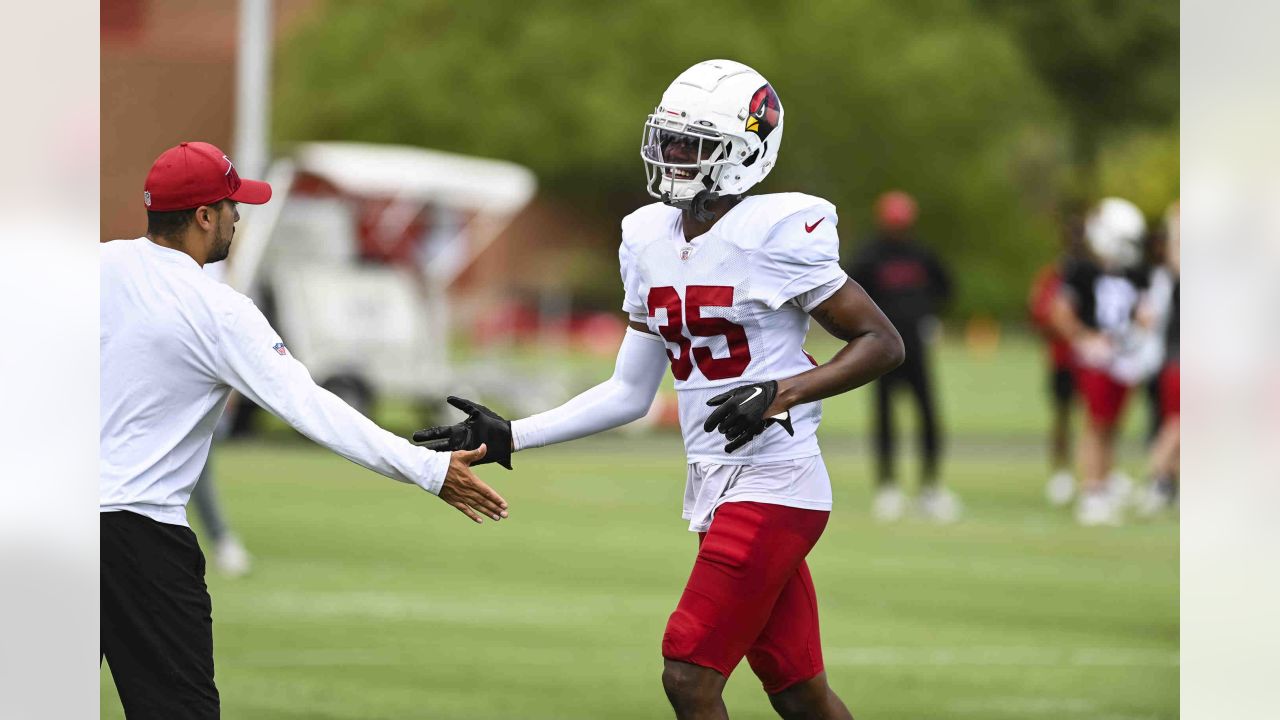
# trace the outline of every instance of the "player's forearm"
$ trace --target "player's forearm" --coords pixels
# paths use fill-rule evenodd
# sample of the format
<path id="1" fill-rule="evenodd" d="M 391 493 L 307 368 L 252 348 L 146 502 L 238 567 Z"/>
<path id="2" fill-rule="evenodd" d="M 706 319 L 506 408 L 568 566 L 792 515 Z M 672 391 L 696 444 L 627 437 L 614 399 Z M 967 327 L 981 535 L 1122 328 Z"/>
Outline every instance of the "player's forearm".
<path id="1" fill-rule="evenodd" d="M 307 376 L 304 383 L 300 377 L 288 384 L 244 389 L 246 395 L 279 417 L 300 433 L 348 460 L 394 480 L 417 485 L 434 494 L 438 494 L 448 468 L 450 453 L 436 452 L 418 447 L 385 430 L 328 391 L 316 385 Z"/>
<path id="2" fill-rule="evenodd" d="M 833 336 L 847 343 L 828 363 L 790 378 L 778 380 L 778 393 L 767 413 L 772 416 L 797 405 L 830 397 L 869 383 L 901 364 L 905 356 L 903 341 L 894 326 L 857 283 L 850 280 L 831 296 L 809 311 L 811 316 Z"/>
<path id="3" fill-rule="evenodd" d="M 621 426 L 643 417 L 651 406 L 667 364 L 665 345 L 655 336 L 628 329 L 619 353 L 613 376 L 607 381 L 587 390 L 558 407 L 523 419 L 513 421 L 511 425 L 514 451 L 569 441 Z"/>
<path id="4" fill-rule="evenodd" d="M 607 381 L 578 395 L 557 408 L 512 422 L 513 451 L 517 451 L 574 440 L 621 426 L 640 418 L 646 413 L 653 397 L 649 396 L 646 403 L 639 394 L 633 394 L 612 381 Z"/>
<path id="5" fill-rule="evenodd" d="M 225 326 L 221 345 L 223 362 L 220 373 L 222 379 L 246 397 L 279 417 L 307 437 L 355 463 L 393 479 L 418 485 L 433 493 L 438 493 L 448 467 L 449 455 L 419 448 L 381 428 L 337 397 L 317 385 L 305 367 L 292 356 L 262 315 L 246 299 Z"/>
<path id="6" fill-rule="evenodd" d="M 796 376 L 778 381 L 778 394 L 768 413 L 771 415 L 788 410 L 794 406 L 823 399 L 844 393 L 871 382 L 900 365 L 906 355 L 900 336 L 889 326 L 887 330 L 871 331 L 853 338 L 828 362 Z"/>
<path id="7" fill-rule="evenodd" d="M 1052 302 L 1049 312 L 1049 320 L 1052 330 L 1064 339 L 1070 342 L 1077 341 L 1090 332 L 1089 328 L 1082 322 L 1069 302 L 1065 298 L 1058 296 Z"/>
<path id="8" fill-rule="evenodd" d="M 327 390 L 316 387 L 316 403 L 318 411 L 293 427 L 315 441 L 349 460 L 390 478 L 417 485 L 434 494 L 438 494 L 449 465 L 449 453 L 432 451 L 417 447 L 379 426 Z"/>

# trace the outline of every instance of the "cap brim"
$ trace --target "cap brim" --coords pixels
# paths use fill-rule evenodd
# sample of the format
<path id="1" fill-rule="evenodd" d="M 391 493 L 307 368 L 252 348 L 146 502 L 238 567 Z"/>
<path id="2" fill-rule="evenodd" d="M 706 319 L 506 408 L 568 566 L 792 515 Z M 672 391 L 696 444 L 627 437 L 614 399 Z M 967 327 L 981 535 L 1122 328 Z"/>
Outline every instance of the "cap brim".
<path id="1" fill-rule="evenodd" d="M 269 201 L 272 195 L 272 189 L 268 183 L 254 180 L 242 179 L 241 186 L 228 198 L 236 202 L 257 205 L 263 204 Z"/>

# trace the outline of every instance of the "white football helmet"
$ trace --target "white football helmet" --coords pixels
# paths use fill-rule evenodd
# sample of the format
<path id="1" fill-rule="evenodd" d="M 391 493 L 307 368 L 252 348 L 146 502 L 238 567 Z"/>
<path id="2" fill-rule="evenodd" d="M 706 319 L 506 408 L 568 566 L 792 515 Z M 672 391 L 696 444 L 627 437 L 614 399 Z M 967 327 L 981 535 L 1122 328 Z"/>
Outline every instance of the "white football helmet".
<path id="1" fill-rule="evenodd" d="M 763 76 L 744 64 L 728 60 L 709 60 L 697 64 L 680 74 L 665 91 L 660 103 L 645 121 L 641 153 L 646 170 L 648 193 L 672 206 L 691 208 L 697 198 L 702 204 L 722 195 L 740 195 L 765 178 L 775 165 L 783 131 L 783 109 L 775 91 Z"/>
<path id="2" fill-rule="evenodd" d="M 1108 270 L 1124 270 L 1137 266 L 1143 257 L 1142 244 L 1147 225 L 1142 213 L 1132 202 L 1116 197 L 1102 199 L 1087 216 L 1085 222 L 1085 237 L 1090 249 Z"/>

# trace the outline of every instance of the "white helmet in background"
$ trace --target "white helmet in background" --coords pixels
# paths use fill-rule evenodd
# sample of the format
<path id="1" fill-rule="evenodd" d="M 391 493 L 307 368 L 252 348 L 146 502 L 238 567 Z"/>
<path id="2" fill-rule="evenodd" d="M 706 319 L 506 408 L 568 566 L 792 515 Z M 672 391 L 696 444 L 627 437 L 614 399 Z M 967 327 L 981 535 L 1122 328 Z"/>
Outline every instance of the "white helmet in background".
<path id="1" fill-rule="evenodd" d="M 1130 201 L 1115 197 L 1110 197 L 1102 200 L 1087 216 L 1085 222 L 1085 237 L 1090 249 L 1108 270 L 1122 270 L 1135 267 L 1142 260 L 1142 245 L 1147 226 L 1142 212 Z"/>
<path id="2" fill-rule="evenodd" d="M 658 106 L 645 122 L 641 155 L 646 168 L 648 193 L 670 205 L 705 213 L 705 204 L 722 195 L 741 195 L 766 177 L 775 165 L 783 131 L 783 110 L 776 92 L 762 75 L 744 64 L 728 60 L 709 60 L 697 64 L 680 74 L 665 91 Z"/>

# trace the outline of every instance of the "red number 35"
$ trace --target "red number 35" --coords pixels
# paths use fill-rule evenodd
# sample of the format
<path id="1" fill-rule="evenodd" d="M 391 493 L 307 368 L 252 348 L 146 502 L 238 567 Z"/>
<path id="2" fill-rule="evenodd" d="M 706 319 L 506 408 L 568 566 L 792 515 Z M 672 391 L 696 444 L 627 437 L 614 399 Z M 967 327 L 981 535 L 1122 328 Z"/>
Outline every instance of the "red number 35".
<path id="1" fill-rule="evenodd" d="M 686 287 L 686 298 L 683 302 L 675 288 L 670 286 L 652 287 L 648 295 L 648 315 L 653 318 L 659 308 L 666 309 L 666 324 L 659 327 L 661 335 L 669 342 L 679 346 L 679 358 L 668 348 L 673 375 L 678 380 L 687 380 L 691 374 L 694 362 L 706 379 L 719 380 L 742 376 L 751 361 L 751 355 L 746 333 L 743 327 L 724 318 L 701 317 L 702 307 L 731 307 L 733 303 L 733 288 L 728 286 L 713 286 L 691 285 Z M 714 358 L 710 349 L 704 346 L 692 347 L 690 336 L 705 337 L 725 336 L 730 356 L 723 358 Z M 682 331 L 686 325 L 688 330 L 688 336 Z"/>

